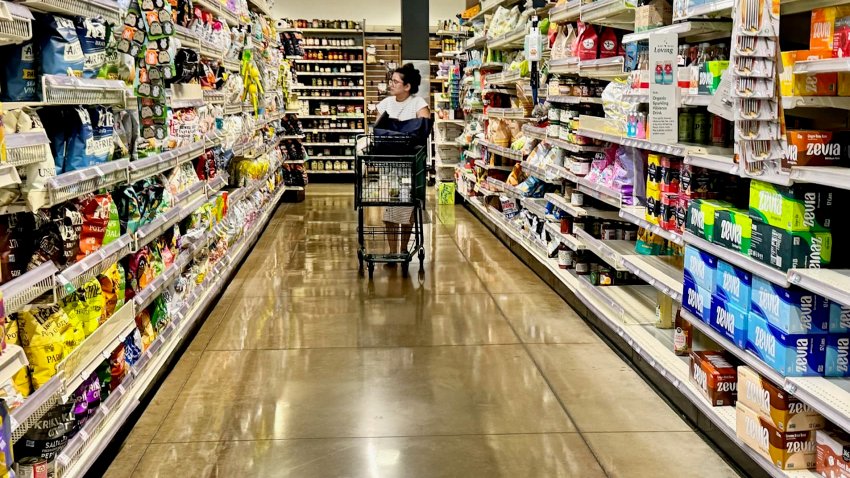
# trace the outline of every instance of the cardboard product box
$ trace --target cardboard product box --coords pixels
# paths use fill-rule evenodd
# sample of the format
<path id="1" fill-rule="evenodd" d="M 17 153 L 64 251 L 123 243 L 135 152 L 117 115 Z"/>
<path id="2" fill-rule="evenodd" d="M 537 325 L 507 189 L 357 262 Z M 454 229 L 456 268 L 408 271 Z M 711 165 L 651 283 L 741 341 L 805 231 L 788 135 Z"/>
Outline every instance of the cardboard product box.
<path id="1" fill-rule="evenodd" d="M 747 211 L 738 209 L 715 210 L 713 242 L 717 244 L 745 255 L 749 252 L 752 227 L 753 222 Z"/>
<path id="2" fill-rule="evenodd" d="M 657 187 L 649 187 L 649 184 L 646 192 L 647 202 L 645 213 L 645 219 L 650 223 L 658 225 L 661 217 L 660 213 L 661 205 L 661 190 L 655 185 Z"/>
<path id="3" fill-rule="evenodd" d="M 686 244 L 684 258 L 684 279 L 689 280 L 698 286 L 708 291 L 710 294 L 714 294 L 714 276 L 717 265 L 717 258 L 708 253 Z"/>
<path id="4" fill-rule="evenodd" d="M 793 74 L 794 80 L 792 95 L 797 96 L 836 96 L 838 93 L 838 73 L 818 73 L 816 74 Z M 797 51 L 796 62 L 832 58 L 832 50 L 819 50 L 813 49 Z"/>
<path id="5" fill-rule="evenodd" d="M 833 301 L 829 301 L 829 332 L 835 334 L 841 334 L 850 333 L 850 307 Z"/>
<path id="6" fill-rule="evenodd" d="M 828 334 L 827 339 L 825 365 L 825 376 L 830 377 L 850 377 L 850 334 Z"/>
<path id="7" fill-rule="evenodd" d="M 753 220 L 790 231 L 817 231 L 829 230 L 836 213 L 834 194 L 829 188 L 808 184 L 796 184 L 788 187 L 776 185 L 757 180 L 753 180 L 750 187 L 749 204 L 749 210 Z"/>
<path id="8" fill-rule="evenodd" d="M 777 385 L 762 377 L 752 368 L 745 366 L 739 366 L 737 370 L 738 374 L 738 401 L 759 414 L 763 419 L 767 420 L 780 431 L 784 432 L 793 431 L 804 431 L 822 429 L 826 423 L 825 418 L 819 414 Z"/>
<path id="9" fill-rule="evenodd" d="M 725 301 L 714 294 L 712 297 L 710 319 L 707 321 L 712 328 L 742 349 L 746 349 L 747 341 L 747 330 L 748 310 L 743 309 Z"/>
<path id="10" fill-rule="evenodd" d="M 680 182 L 680 195 L 684 195 L 690 199 L 709 198 L 717 193 L 717 185 L 718 175 L 712 171 L 705 168 L 698 167 L 688 164 L 681 165 Z"/>
<path id="11" fill-rule="evenodd" d="M 481 7 L 480 3 L 479 3 L 463 11 L 461 15 L 462 18 L 467 19 L 471 18 L 476 15 L 481 11 Z"/>
<path id="12" fill-rule="evenodd" d="M 795 166 L 835 166 L 844 167 L 850 165 L 850 131 L 787 130 L 786 135 L 788 146 L 786 154 L 782 156 L 781 168 L 788 170 Z"/>
<path id="13" fill-rule="evenodd" d="M 692 351 L 690 355 L 691 365 L 690 381 L 699 388 L 712 406 L 731 406 L 736 402 L 737 392 L 737 370 L 730 362 L 726 353 L 717 351 Z"/>
<path id="14" fill-rule="evenodd" d="M 816 468 L 817 473 L 826 478 L 850 478 L 850 438 L 844 432 L 837 430 L 818 430 L 816 433 Z"/>
<path id="15" fill-rule="evenodd" d="M 827 335 L 823 334 L 818 335 L 788 334 L 769 323 L 756 313 L 751 312 L 748 319 L 748 335 L 747 348 L 768 365 L 784 376 L 822 376 L 825 372 L 825 362 Z"/>
<path id="16" fill-rule="evenodd" d="M 707 322 L 710 320 L 711 306 L 711 293 L 705 289 L 698 286 L 692 281 L 685 279 L 684 283 L 682 304 L 683 308 L 702 321 Z"/>
<path id="17" fill-rule="evenodd" d="M 715 60 L 702 63 L 700 66 L 698 85 L 698 95 L 714 95 L 719 87 L 723 73 L 729 68 L 729 61 L 725 60 Z"/>
<path id="18" fill-rule="evenodd" d="M 714 215 L 717 210 L 728 209 L 734 208 L 732 204 L 724 201 L 704 199 L 696 199 L 689 202 L 688 213 L 688 217 L 685 225 L 686 230 L 699 237 L 711 242 L 713 241 L 714 229 Z"/>
<path id="19" fill-rule="evenodd" d="M 752 274 L 726 262 L 718 259 L 715 275 L 715 281 L 714 294 L 726 303 L 731 303 L 737 307 L 749 312 L 751 300 Z"/>
<path id="20" fill-rule="evenodd" d="M 672 24 L 673 8 L 666 0 L 653 0 L 646 5 L 636 8 L 635 13 L 635 31 L 640 32 L 663 26 Z"/>
<path id="21" fill-rule="evenodd" d="M 826 231 L 816 232 L 794 232 L 785 230 L 765 224 L 754 222 L 751 227 L 752 235 L 750 243 L 749 254 L 753 259 L 781 270 L 786 271 L 791 268 L 825 268 L 831 263 L 832 243 L 832 234 Z"/>
<path id="22" fill-rule="evenodd" d="M 739 401 L 736 405 L 736 435 L 749 447 L 783 470 L 802 470 L 814 468 L 816 463 L 816 430 L 782 432 L 755 411 Z"/>
<path id="23" fill-rule="evenodd" d="M 836 17 L 834 23 L 833 32 L 832 53 L 834 58 L 845 58 L 850 56 L 850 15 L 850 10 L 844 7 L 843 11 L 838 12 Z"/>
<path id="24" fill-rule="evenodd" d="M 824 50 L 829 51 L 831 56 L 834 49 L 835 33 L 837 21 L 843 17 L 850 15 L 850 9 L 844 5 L 839 7 L 830 7 L 820 8 L 812 10 L 811 18 L 810 41 L 810 49 L 815 50 Z"/>
<path id="25" fill-rule="evenodd" d="M 795 287 L 785 288 L 774 284 L 758 276 L 753 276 L 751 294 L 751 311 L 781 330 L 789 334 L 826 334 L 829 327 L 829 301 L 809 291 Z"/>
<path id="26" fill-rule="evenodd" d="M 779 76 L 780 82 L 780 88 L 782 96 L 794 96 L 794 78 L 793 69 L 797 56 L 797 51 L 785 51 L 781 53 L 781 58 L 783 69 Z"/>

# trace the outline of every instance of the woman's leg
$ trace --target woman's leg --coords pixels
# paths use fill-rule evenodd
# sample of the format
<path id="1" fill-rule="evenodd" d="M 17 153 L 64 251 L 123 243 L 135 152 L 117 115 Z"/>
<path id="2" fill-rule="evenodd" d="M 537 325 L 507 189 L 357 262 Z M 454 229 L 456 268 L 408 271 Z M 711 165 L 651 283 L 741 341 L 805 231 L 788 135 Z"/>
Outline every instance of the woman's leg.
<path id="1" fill-rule="evenodd" d="M 407 252 L 412 231 L 413 225 L 413 215 L 415 211 L 411 210 L 410 215 L 406 223 L 399 225 L 401 231 L 400 252 Z"/>
<path id="2" fill-rule="evenodd" d="M 387 237 L 389 248 L 389 253 L 394 254 L 399 252 L 399 242 L 398 229 L 399 225 L 393 222 L 384 221 L 385 226 L 387 230 Z"/>

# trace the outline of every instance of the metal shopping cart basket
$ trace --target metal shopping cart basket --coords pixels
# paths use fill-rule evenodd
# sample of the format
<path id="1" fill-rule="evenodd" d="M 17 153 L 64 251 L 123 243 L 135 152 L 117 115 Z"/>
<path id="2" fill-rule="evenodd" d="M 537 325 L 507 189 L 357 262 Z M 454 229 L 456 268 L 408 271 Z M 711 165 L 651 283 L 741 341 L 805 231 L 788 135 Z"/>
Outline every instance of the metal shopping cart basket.
<path id="1" fill-rule="evenodd" d="M 413 136 L 401 135 L 359 135 L 358 140 L 359 147 L 356 154 L 355 169 L 355 207 L 358 211 L 358 258 L 361 272 L 366 262 L 371 280 L 376 263 L 397 263 L 401 265 L 403 275 L 407 277 L 411 260 L 417 253 L 420 263 L 420 275 L 424 270 L 424 247 L 423 220 L 426 194 L 427 166 L 427 150 Z M 409 224 L 389 225 L 382 221 L 382 225 L 367 225 L 366 216 L 368 208 L 384 208 L 384 219 L 406 217 L 409 210 Z"/>

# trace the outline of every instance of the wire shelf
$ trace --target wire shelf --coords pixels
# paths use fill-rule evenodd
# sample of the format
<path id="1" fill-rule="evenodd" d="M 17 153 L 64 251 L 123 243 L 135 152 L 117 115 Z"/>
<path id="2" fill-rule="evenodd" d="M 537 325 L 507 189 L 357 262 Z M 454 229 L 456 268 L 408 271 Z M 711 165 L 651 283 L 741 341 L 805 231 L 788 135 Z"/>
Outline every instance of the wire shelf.
<path id="1" fill-rule="evenodd" d="M 133 239 L 128 233 L 69 267 L 56 276 L 57 285 L 56 290 L 57 299 L 61 299 L 72 293 L 88 281 L 96 277 L 116 262 L 131 252 Z"/>
<path id="2" fill-rule="evenodd" d="M 89 79 L 55 75 L 43 75 L 42 86 L 43 93 L 42 97 L 45 103 L 53 105 L 73 105 L 106 104 L 125 105 L 125 93 L 127 89 L 124 82 L 117 80 Z M 63 0 L 78 3 L 78 0 Z"/>
<path id="3" fill-rule="evenodd" d="M 120 23 L 119 11 L 117 3 L 98 0 L 25 0 L 20 3 L 34 10 L 62 14 L 69 16 L 97 17 L 101 17 L 111 24 L 116 25 Z"/>
<path id="4" fill-rule="evenodd" d="M 19 277 L 0 286 L 0 292 L 2 292 L 2 301 L 6 317 L 18 311 L 38 297 L 53 290 L 54 286 L 54 277 L 58 270 L 53 262 L 49 261 L 36 268 L 25 273 Z"/>
<path id="5" fill-rule="evenodd" d="M 38 162 L 45 158 L 49 153 L 49 139 L 44 131 L 33 132 L 10 134 L 6 136 L 7 158 L 7 165 L 18 167 Z"/>
<path id="6" fill-rule="evenodd" d="M 110 186 L 128 181 L 128 171 L 130 163 L 128 159 L 122 159 L 69 172 L 48 179 L 47 186 L 50 205 L 55 205 Z"/>
<path id="7" fill-rule="evenodd" d="M 0 21 L 0 45 L 16 44 L 25 42 L 32 38 L 32 23 L 33 17 L 31 12 L 25 7 L 15 3 L 3 1 L 3 3 L 8 10 L 12 18 L 12 21 Z"/>

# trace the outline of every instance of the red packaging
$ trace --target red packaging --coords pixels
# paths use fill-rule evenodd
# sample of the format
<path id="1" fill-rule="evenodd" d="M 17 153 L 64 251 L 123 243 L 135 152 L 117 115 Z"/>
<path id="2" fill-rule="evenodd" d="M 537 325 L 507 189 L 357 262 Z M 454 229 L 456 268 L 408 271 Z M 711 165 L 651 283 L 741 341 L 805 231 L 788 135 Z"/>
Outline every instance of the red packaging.
<path id="1" fill-rule="evenodd" d="M 584 29 L 578 37 L 578 56 L 580 60 L 593 60 L 598 58 L 598 36 L 593 25 L 586 24 Z"/>
<path id="2" fill-rule="evenodd" d="M 687 196 L 680 194 L 678 197 L 678 203 L 676 209 L 676 225 L 675 232 L 683 233 L 685 229 L 688 207 L 690 200 Z"/>
<path id="3" fill-rule="evenodd" d="M 668 157 L 661 157 L 661 179 L 660 188 L 662 192 L 675 193 L 679 193 L 680 187 L 680 180 L 681 160 L 675 159 Z"/>
<path id="4" fill-rule="evenodd" d="M 842 17 L 835 20 L 833 39 L 833 56 L 837 58 L 844 58 L 850 56 L 850 17 Z"/>
<path id="5" fill-rule="evenodd" d="M 662 192 L 661 195 L 661 203 L 659 223 L 663 230 L 674 231 L 677 229 L 677 217 L 678 197 L 678 193 Z"/>
<path id="6" fill-rule="evenodd" d="M 817 458 L 816 469 L 819 474 L 824 477 L 835 478 L 850 478 L 850 437 L 838 430 L 818 430 L 816 433 L 816 447 Z"/>
<path id="7" fill-rule="evenodd" d="M 599 46 L 599 58 L 608 58 L 618 56 L 618 41 L 616 33 L 613 28 L 603 28 L 600 33 L 598 42 Z"/>
<path id="8" fill-rule="evenodd" d="M 712 406 L 729 406 L 734 405 L 737 399 L 737 370 L 728 360 L 725 352 L 711 351 L 692 351 L 690 355 L 691 361 L 691 367 L 690 380 L 699 388 L 709 401 Z"/>
<path id="9" fill-rule="evenodd" d="M 580 44 L 580 40 L 586 27 L 584 23 L 580 21 L 577 21 L 576 36 L 573 42 L 570 46 L 571 57 L 578 57 L 579 55 Z"/>

